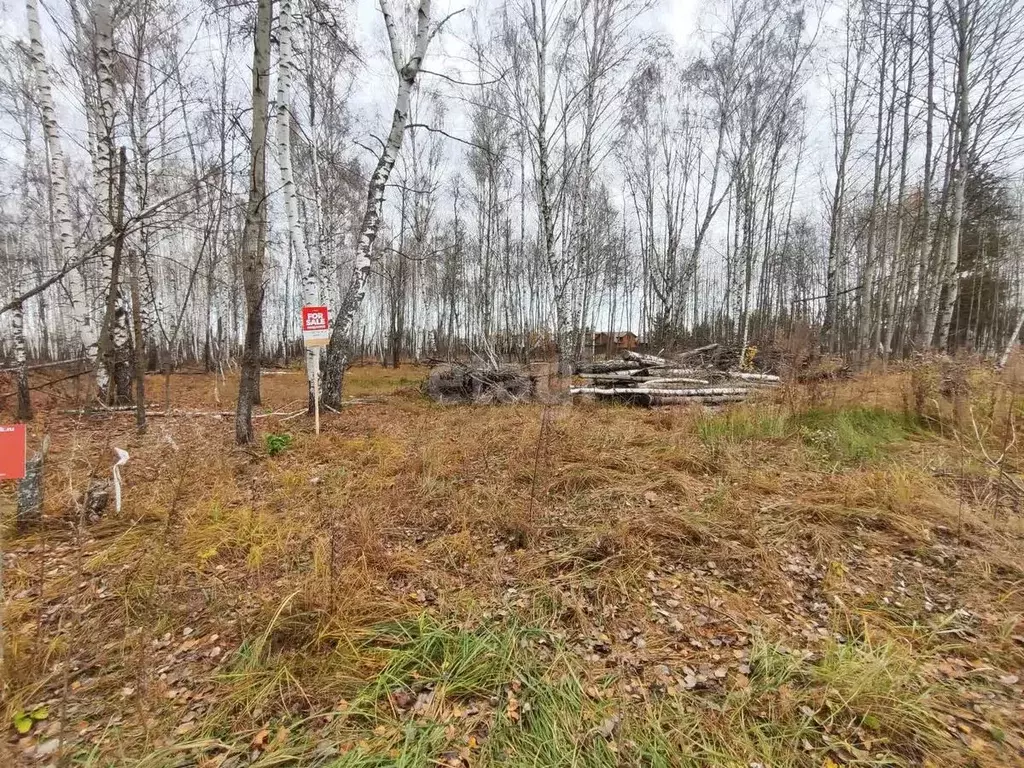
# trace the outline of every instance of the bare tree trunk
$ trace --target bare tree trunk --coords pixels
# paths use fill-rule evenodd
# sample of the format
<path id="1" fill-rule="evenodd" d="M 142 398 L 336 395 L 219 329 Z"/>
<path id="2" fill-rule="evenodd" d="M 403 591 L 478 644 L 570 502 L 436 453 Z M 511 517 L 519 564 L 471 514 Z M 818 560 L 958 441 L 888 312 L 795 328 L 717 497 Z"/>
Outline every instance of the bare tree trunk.
<path id="1" fill-rule="evenodd" d="M 335 317 L 331 340 L 322 363 L 321 403 L 327 408 L 340 409 L 343 376 L 348 362 L 348 337 L 354 316 L 362 301 L 373 262 L 373 249 L 382 221 L 382 208 L 387 182 L 400 151 L 409 115 L 412 90 L 435 30 L 430 29 L 431 0 L 420 0 L 417 15 L 417 24 L 412 56 L 403 62 L 397 25 L 388 0 L 381 0 L 381 10 L 390 44 L 393 62 L 399 83 L 390 131 L 382 153 L 370 179 L 352 274 Z"/>
<path id="2" fill-rule="evenodd" d="M 887 363 L 892 351 L 892 346 L 897 324 L 896 305 L 898 290 L 896 283 L 902 252 L 904 229 L 904 219 L 903 202 L 906 190 L 908 170 L 910 135 L 910 106 L 914 81 L 914 35 L 915 7 L 912 3 L 909 10 L 910 17 L 908 38 L 906 89 L 903 100 L 902 123 L 902 135 L 899 178 L 895 206 L 897 219 L 894 239 L 892 261 L 892 278 L 886 289 L 888 293 L 883 321 L 886 325 L 883 346 L 883 361 Z"/>
<path id="3" fill-rule="evenodd" d="M 970 156 L 970 92 L 969 69 L 973 46 L 971 13 L 968 6 L 969 0 L 958 0 L 956 7 L 955 28 L 957 74 L 956 123 L 956 164 L 952 208 L 949 219 L 948 241 L 946 246 L 945 289 L 937 329 L 937 344 L 940 351 L 946 348 L 952 315 L 959 293 L 959 252 Z"/>
<path id="4" fill-rule="evenodd" d="M 130 295 L 132 307 L 132 328 L 134 336 L 134 347 L 133 351 L 135 384 L 136 412 L 136 426 L 139 434 L 144 434 L 146 429 L 145 379 L 146 365 L 144 337 L 142 321 L 142 302 L 139 284 L 139 254 L 135 248 L 129 248 L 128 252 L 130 280 Z"/>
<path id="5" fill-rule="evenodd" d="M 37 95 L 49 162 L 50 189 L 54 223 L 58 236 L 61 257 L 64 268 L 69 268 L 78 260 L 72 221 L 72 209 L 60 130 L 57 120 L 50 77 L 43 45 L 39 19 L 38 0 L 26 0 L 31 60 L 36 79 Z M 71 284 L 68 293 L 69 302 L 78 327 L 81 345 L 88 355 L 91 364 L 95 365 L 97 361 L 97 335 L 86 297 L 84 280 L 75 269 L 67 274 Z"/>
<path id="6" fill-rule="evenodd" d="M 23 422 L 30 421 L 33 417 L 31 406 L 24 327 L 24 319 L 22 305 L 20 302 L 13 308 L 11 322 L 14 347 L 14 357 L 17 369 L 17 420 Z"/>
<path id="7" fill-rule="evenodd" d="M 1005 367 L 1012 352 L 1019 338 L 1021 330 L 1024 325 L 1024 309 L 1019 314 L 1018 320 L 1016 324 L 1009 340 L 1005 348 L 998 361 L 997 367 L 1001 369 Z"/>
<path id="8" fill-rule="evenodd" d="M 931 308 L 938 299 L 934 294 L 936 282 L 931 279 L 930 247 L 932 226 L 931 217 L 931 187 L 933 182 L 934 120 L 936 106 L 934 96 L 936 69 L 935 58 L 935 41 L 936 33 L 933 0 L 927 0 L 926 20 L 927 26 L 927 58 L 928 62 L 926 87 L 927 99 L 926 115 L 924 177 L 922 189 L 921 219 L 918 267 L 917 318 L 916 346 L 918 351 L 925 351 L 931 348 L 934 328 Z"/>
<path id="9" fill-rule="evenodd" d="M 879 59 L 876 127 L 871 203 L 869 214 L 867 240 L 867 250 L 860 290 L 860 312 L 857 343 L 859 359 L 862 365 L 869 360 L 873 353 L 870 347 L 872 324 L 872 299 L 877 263 L 878 237 L 876 220 L 880 199 L 884 154 L 889 150 L 883 144 L 886 133 L 884 129 L 886 116 L 884 107 L 889 45 L 889 8 L 887 3 L 882 21 L 882 45 Z M 891 125 L 891 111 L 889 117 Z"/>
<path id="10" fill-rule="evenodd" d="M 86 97 L 86 105 L 93 107 L 92 121 L 96 140 L 93 148 L 94 193 L 97 212 L 97 230 L 101 244 L 101 273 L 110 276 L 108 293 L 103 292 L 105 309 L 100 329 L 97 375 L 97 394 L 101 399 L 119 404 L 131 401 L 131 369 L 125 303 L 119 280 L 120 254 L 115 252 L 114 239 L 116 235 L 115 185 L 116 173 L 114 145 L 115 102 L 114 51 L 111 0 L 95 0 L 92 4 L 96 98 Z M 110 387 L 112 377 L 115 391 Z"/>
<path id="11" fill-rule="evenodd" d="M 847 10 L 846 29 L 846 56 L 843 69 L 844 75 L 841 109 L 842 135 L 841 141 L 837 142 L 836 157 L 836 176 L 829 216 L 830 227 L 826 276 L 826 301 L 821 342 L 823 348 L 834 351 L 837 345 L 838 303 L 839 290 L 838 283 L 841 256 L 845 240 L 843 231 L 847 178 L 847 169 L 857 122 L 856 102 L 863 56 L 863 35 L 853 30 L 853 7 Z"/>
<path id="12" fill-rule="evenodd" d="M 268 122 L 269 53 L 271 32 L 272 0 L 258 0 L 257 17 L 254 38 L 252 97 L 253 112 L 250 150 L 251 156 L 250 184 L 242 242 L 241 257 L 247 316 L 235 424 L 235 438 L 239 445 L 253 442 L 252 408 L 259 400 L 259 385 L 263 319 L 265 226 L 266 222 L 266 145 Z"/>
<path id="13" fill-rule="evenodd" d="M 292 112 L 291 89 L 294 68 L 292 42 L 293 0 L 280 0 L 278 35 L 279 60 L 277 92 L 277 118 L 276 122 L 279 166 L 282 180 L 282 190 L 292 253 L 303 273 L 302 290 L 303 305 L 318 305 L 320 301 L 320 285 L 319 262 L 311 257 L 306 247 L 303 228 L 299 213 L 299 200 L 293 171 L 291 145 L 291 128 L 294 117 Z M 305 351 L 307 379 L 307 396 L 308 410 L 311 414 L 314 409 L 314 377 L 319 373 L 315 370 L 316 352 L 311 347 Z M 286 301 L 285 311 L 290 312 L 290 306 Z M 310 99 L 315 99 L 317 95 L 310 93 Z M 285 328 L 290 327 L 286 317 Z M 288 281 L 292 274 L 289 269 Z"/>
<path id="14" fill-rule="evenodd" d="M 126 154 L 123 147 L 119 151 L 116 219 L 113 223 L 114 242 L 110 260 L 110 282 L 108 287 L 105 317 L 100 343 L 102 362 L 112 374 L 115 386 L 108 389 L 106 400 L 111 405 L 125 405 L 131 403 L 132 398 L 131 387 L 133 371 L 131 366 L 126 312 L 121 291 L 121 268 L 125 235 L 124 222 L 126 167 Z"/>

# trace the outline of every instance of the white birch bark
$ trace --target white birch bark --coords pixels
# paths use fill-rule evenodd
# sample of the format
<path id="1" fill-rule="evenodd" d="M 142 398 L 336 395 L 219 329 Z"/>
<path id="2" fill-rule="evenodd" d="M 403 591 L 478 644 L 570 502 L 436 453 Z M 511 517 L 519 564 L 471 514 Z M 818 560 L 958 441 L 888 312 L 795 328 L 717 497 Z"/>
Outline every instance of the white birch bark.
<path id="1" fill-rule="evenodd" d="M 336 314 L 331 341 L 325 361 L 324 384 L 321 394 L 325 405 L 337 408 L 340 404 L 341 380 L 347 361 L 344 349 L 354 316 L 366 293 L 366 283 L 371 271 L 373 256 L 372 249 L 381 225 L 383 203 L 387 182 L 397 160 L 409 118 L 412 90 L 434 33 L 430 28 L 431 0 L 420 0 L 412 55 L 407 59 L 403 56 L 396 22 L 389 0 L 380 0 L 381 11 L 389 40 L 393 63 L 398 79 L 398 88 L 391 126 L 383 151 L 371 176 L 367 193 L 367 206 L 360 226 L 354 265 L 348 285 Z"/>
<path id="2" fill-rule="evenodd" d="M 957 51 L 956 58 L 957 67 L 956 130 L 956 167 L 954 180 L 953 199 L 946 246 L 945 291 L 940 312 L 936 318 L 939 350 L 944 350 L 946 346 L 953 312 L 957 301 L 961 276 L 959 272 L 959 251 L 967 184 L 970 144 L 970 92 L 969 68 L 973 45 L 972 22 L 967 0 L 958 0 L 955 19 Z"/>
<path id="3" fill-rule="evenodd" d="M 126 314 L 126 303 L 118 286 L 112 286 L 109 279 L 113 257 L 114 183 L 115 179 L 114 144 L 115 96 L 113 30 L 110 0 L 93 0 L 90 5 L 90 24 L 86 25 L 76 2 L 71 3 L 78 56 L 89 63 L 79 69 L 83 92 L 87 132 L 87 144 L 92 162 L 92 184 L 94 209 L 92 234 L 101 244 L 99 255 L 99 278 L 90 299 L 101 319 L 97 329 L 96 351 L 87 355 L 97 358 L 96 371 L 97 394 L 102 400 L 107 397 L 109 386 L 109 372 L 115 358 L 127 359 L 127 328 L 124 333 L 114 333 L 118 313 Z"/>
<path id="4" fill-rule="evenodd" d="M 11 322 L 14 359 L 17 369 L 17 391 L 18 397 L 17 416 L 19 421 L 29 421 L 32 417 L 27 364 L 26 343 L 24 331 L 24 318 L 22 306 L 20 302 L 12 311 Z"/>
<path id="5" fill-rule="evenodd" d="M 878 70 L 877 105 L 874 156 L 874 167 L 867 237 L 866 255 L 860 288 L 860 310 L 857 345 L 860 362 L 865 363 L 875 354 L 870 345 L 872 322 L 872 298 L 877 268 L 878 233 L 876 218 L 880 203 L 884 158 L 887 148 L 883 145 L 885 134 L 884 128 L 886 116 L 884 107 L 886 91 L 889 38 L 889 13 L 887 5 L 882 23 L 882 39 Z"/>
<path id="6" fill-rule="evenodd" d="M 96 201 L 100 207 L 101 235 L 108 244 L 103 246 L 102 275 L 110 275 L 107 302 L 108 311 L 101 332 L 109 334 L 109 338 L 100 338 L 100 346 L 109 348 L 109 364 L 115 372 L 117 403 L 128 402 L 131 397 L 130 334 L 127 323 L 128 307 L 119 272 L 111 265 L 114 258 L 115 208 L 117 204 L 117 154 L 115 150 L 116 86 L 114 75 L 114 48 L 111 0 L 94 0 L 94 18 L 96 34 L 96 77 L 98 114 L 97 169 L 98 174 L 97 187 L 102 196 Z"/>
<path id="7" fill-rule="evenodd" d="M 998 361 L 997 366 L 1000 370 L 1005 367 L 1019 338 L 1021 330 L 1024 325 L 1024 311 L 1021 311 L 1013 332 L 1005 348 Z"/>
<path id="8" fill-rule="evenodd" d="M 26 0 L 31 62 L 36 81 L 37 95 L 49 162 L 49 171 L 53 212 L 63 264 L 73 264 L 77 255 L 73 227 L 65 158 L 62 146 L 61 134 L 54 104 L 52 87 L 43 44 L 39 19 L 38 0 Z M 84 280 L 76 270 L 69 273 L 69 290 L 68 295 L 77 326 L 81 343 L 91 364 L 95 366 L 98 352 L 98 336 L 86 298 Z M 100 384 L 105 373 L 96 367 L 97 384 Z"/>
<path id="9" fill-rule="evenodd" d="M 320 283 L 319 264 L 307 251 L 299 209 L 299 200 L 293 172 L 291 156 L 292 86 L 294 62 L 292 43 L 293 0 L 281 0 L 279 12 L 278 46 L 279 54 L 277 90 L 276 119 L 279 170 L 281 175 L 284 207 L 293 255 L 303 273 L 302 300 L 304 305 L 318 305 L 320 300 Z M 305 355 L 310 407 L 313 399 L 316 354 L 313 349 L 307 349 Z"/>

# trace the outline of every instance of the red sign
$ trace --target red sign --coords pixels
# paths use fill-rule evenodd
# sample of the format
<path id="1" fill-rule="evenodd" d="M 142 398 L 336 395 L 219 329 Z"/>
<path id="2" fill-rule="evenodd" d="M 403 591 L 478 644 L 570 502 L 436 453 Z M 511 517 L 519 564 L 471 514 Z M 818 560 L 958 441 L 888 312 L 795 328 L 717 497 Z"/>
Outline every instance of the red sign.
<path id="1" fill-rule="evenodd" d="M 14 425 L 0 425 L 0 480 L 9 479 L 21 479 L 25 477 L 26 461 L 26 429 L 24 423 Z"/>
<path id="2" fill-rule="evenodd" d="M 330 334 L 328 318 L 328 308 L 324 306 L 303 306 L 302 311 L 302 327 L 305 347 L 322 347 L 327 345 L 330 339 Z"/>
<path id="3" fill-rule="evenodd" d="M 304 332 L 309 331 L 320 331 L 328 329 L 328 309 L 324 306 L 304 306 L 302 309 L 302 329 Z"/>

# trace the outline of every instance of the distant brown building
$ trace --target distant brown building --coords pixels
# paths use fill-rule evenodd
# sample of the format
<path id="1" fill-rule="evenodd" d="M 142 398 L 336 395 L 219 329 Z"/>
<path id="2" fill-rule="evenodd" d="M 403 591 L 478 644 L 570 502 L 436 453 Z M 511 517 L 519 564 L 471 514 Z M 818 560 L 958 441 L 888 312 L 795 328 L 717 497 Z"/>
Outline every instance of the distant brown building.
<path id="1" fill-rule="evenodd" d="M 634 333 L 629 331 L 613 333 L 601 332 L 595 333 L 593 337 L 593 346 L 595 353 L 602 353 L 611 354 L 627 350 L 632 350 L 637 348 L 639 344 L 639 337 Z"/>

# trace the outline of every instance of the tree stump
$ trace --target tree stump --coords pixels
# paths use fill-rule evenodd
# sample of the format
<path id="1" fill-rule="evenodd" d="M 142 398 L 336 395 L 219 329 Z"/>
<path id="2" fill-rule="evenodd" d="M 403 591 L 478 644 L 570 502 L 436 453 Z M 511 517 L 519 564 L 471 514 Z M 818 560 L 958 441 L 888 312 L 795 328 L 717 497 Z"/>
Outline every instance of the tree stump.
<path id="1" fill-rule="evenodd" d="M 49 435 L 45 435 L 41 449 L 27 461 L 25 477 L 18 482 L 17 495 L 16 526 L 18 533 L 23 533 L 41 522 L 42 516 L 43 492 L 43 470 L 45 457 L 48 450 L 49 440 Z"/>

